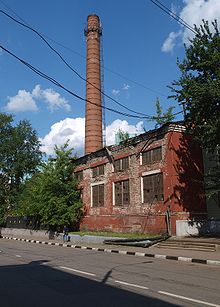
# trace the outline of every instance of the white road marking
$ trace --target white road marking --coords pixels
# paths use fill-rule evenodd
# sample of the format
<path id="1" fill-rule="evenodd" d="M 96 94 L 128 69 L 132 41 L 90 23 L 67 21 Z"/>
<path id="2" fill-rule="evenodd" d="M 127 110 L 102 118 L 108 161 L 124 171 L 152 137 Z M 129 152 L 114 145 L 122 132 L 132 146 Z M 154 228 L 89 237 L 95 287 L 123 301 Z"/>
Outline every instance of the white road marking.
<path id="1" fill-rule="evenodd" d="M 166 259 L 166 255 L 155 254 L 155 256 L 154 257 L 158 259 Z"/>
<path id="2" fill-rule="evenodd" d="M 121 250 L 119 250 L 119 254 L 127 255 L 127 251 Z"/>
<path id="3" fill-rule="evenodd" d="M 171 293 L 163 291 L 158 291 L 158 293 L 173 297 L 179 298 L 185 300 L 193 302 L 200 304 L 201 304 L 214 307 L 220 307 L 220 305 L 207 302 L 191 298 L 179 295 L 178 295 Z"/>
<path id="4" fill-rule="evenodd" d="M 17 255 L 14 256 L 21 258 L 23 256 L 19 255 L 15 254 Z"/>
<path id="5" fill-rule="evenodd" d="M 149 288 L 142 286 L 130 283 L 124 282 L 125 281 L 114 280 L 114 282 L 124 285 L 125 285 L 138 288 L 148 290 Z"/>
<path id="6" fill-rule="evenodd" d="M 74 269 L 62 266 L 59 267 L 66 270 L 68 270 L 78 273 L 91 276 L 97 276 L 95 274 L 87 272 Z"/>
<path id="7" fill-rule="evenodd" d="M 180 261 L 191 262 L 192 260 L 192 258 L 186 257 L 180 257 L 179 255 L 178 260 Z"/>

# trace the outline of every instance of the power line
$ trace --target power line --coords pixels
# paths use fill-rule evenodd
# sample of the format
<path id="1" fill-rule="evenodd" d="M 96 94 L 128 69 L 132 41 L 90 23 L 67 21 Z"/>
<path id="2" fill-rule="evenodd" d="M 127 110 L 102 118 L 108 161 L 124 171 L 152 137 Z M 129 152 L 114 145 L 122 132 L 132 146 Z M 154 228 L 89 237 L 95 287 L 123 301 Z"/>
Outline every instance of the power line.
<path id="1" fill-rule="evenodd" d="M 49 76 L 38 69 L 29 63 L 19 57 L 10 51 L 6 48 L 4 46 L 0 45 L 0 48 L 10 55 L 15 58 L 30 69 L 34 72 L 39 75 L 43 78 L 49 81 L 62 89 L 78 99 L 82 100 L 97 106 L 121 115 L 129 117 L 143 119 L 147 119 L 151 117 L 149 116 L 139 116 L 126 113 L 115 110 L 105 106 L 105 107 L 98 104 L 82 97 L 72 91 L 68 89 L 60 83 L 55 79 Z"/>
<path id="2" fill-rule="evenodd" d="M 168 96 L 158 91 L 146 86 L 145 85 L 141 83 L 131 79 L 127 77 L 122 74 L 115 71 L 103 65 L 103 69 L 110 72 L 111 73 L 138 86 L 143 88 L 154 93 L 164 97 L 166 97 Z M 80 53 L 75 50 L 71 49 L 73 48 L 68 47 L 61 43 L 44 34 L 39 32 L 42 36 L 46 38 L 52 42 L 71 52 L 84 59 L 86 59 L 86 57 Z M 1 0 L 0 1 L 0 3 L 13 13 L 13 14 L 26 24 L 30 26 L 30 24 L 16 13 L 14 10 L 7 5 Z"/>
<path id="3" fill-rule="evenodd" d="M 197 33 L 191 25 L 190 25 L 180 17 L 173 12 L 163 4 L 160 1 L 156 0 L 150 0 L 152 3 L 162 10 L 167 14 L 174 19 L 179 23 L 195 34 L 197 34 Z"/>
<path id="4" fill-rule="evenodd" d="M 101 89 L 97 87 L 92 83 L 90 82 L 74 69 L 63 57 L 56 49 L 52 47 L 48 41 L 36 30 L 30 26 L 16 19 L 4 11 L 0 9 L 0 13 L 4 14 L 6 16 L 10 19 L 22 26 L 30 30 L 40 37 L 46 44 L 62 61 L 68 68 L 82 80 L 94 87 L 96 89 L 100 91 L 102 95 L 106 96 L 106 97 L 125 109 L 135 114 L 141 115 L 146 117 L 150 116 L 144 113 L 135 111 L 129 108 L 123 104 L 119 102 L 118 101 L 107 94 Z"/>
<path id="5" fill-rule="evenodd" d="M 55 79 L 49 76 L 38 69 L 29 63 L 19 57 L 10 51 L 6 48 L 4 46 L 0 45 L 0 48 L 26 66 L 34 72 L 43 78 L 47 80 L 56 85 L 56 86 L 61 88 L 68 93 L 73 96 L 82 101 L 84 101 L 97 106 L 118 114 L 129 117 L 133 118 L 144 119 L 154 119 L 159 117 L 149 116 L 142 116 L 134 115 L 118 111 L 108 107 L 100 105 L 96 103 L 82 97 L 70 90 L 64 86 Z M 181 111 L 175 114 L 176 116 L 184 111 Z M 163 118 L 165 117 L 161 117 L 159 118 Z"/>

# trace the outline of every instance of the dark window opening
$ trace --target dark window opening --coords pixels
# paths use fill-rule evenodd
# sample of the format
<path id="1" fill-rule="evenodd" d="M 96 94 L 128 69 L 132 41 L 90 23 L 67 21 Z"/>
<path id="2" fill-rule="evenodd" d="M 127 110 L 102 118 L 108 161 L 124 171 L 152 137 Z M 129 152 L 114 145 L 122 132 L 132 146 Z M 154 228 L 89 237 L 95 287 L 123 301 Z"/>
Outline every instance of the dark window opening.
<path id="1" fill-rule="evenodd" d="M 118 206 L 128 205 L 130 202 L 130 193 L 129 184 L 129 180 L 125 180 L 125 181 L 116 182 L 115 185 L 115 205 Z"/>
<path id="2" fill-rule="evenodd" d="M 125 170 L 129 168 L 129 157 L 124 157 L 126 158 L 122 158 L 114 161 L 114 168 L 115 172 L 121 171 Z"/>
<path id="3" fill-rule="evenodd" d="M 159 147 L 152 149 L 142 153 L 142 163 L 143 165 L 148 164 L 150 164 L 161 161 L 162 159 L 162 147 Z"/>
<path id="4" fill-rule="evenodd" d="M 143 199 L 144 203 L 151 203 L 157 201 L 162 201 L 164 200 L 163 189 L 163 174 L 161 173 L 157 173 L 159 174 L 155 174 L 146 176 L 143 177 Z"/>
<path id="5" fill-rule="evenodd" d="M 93 207 L 99 207 L 104 206 L 104 184 L 102 184 L 98 185 L 92 186 L 92 203 Z"/>
<path id="6" fill-rule="evenodd" d="M 93 168 L 92 169 L 92 177 L 94 178 L 101 175 L 104 175 L 104 164 L 97 166 Z"/>
<path id="7" fill-rule="evenodd" d="M 83 171 L 78 171 L 80 172 L 75 172 L 74 175 L 77 181 L 82 181 L 83 179 Z"/>

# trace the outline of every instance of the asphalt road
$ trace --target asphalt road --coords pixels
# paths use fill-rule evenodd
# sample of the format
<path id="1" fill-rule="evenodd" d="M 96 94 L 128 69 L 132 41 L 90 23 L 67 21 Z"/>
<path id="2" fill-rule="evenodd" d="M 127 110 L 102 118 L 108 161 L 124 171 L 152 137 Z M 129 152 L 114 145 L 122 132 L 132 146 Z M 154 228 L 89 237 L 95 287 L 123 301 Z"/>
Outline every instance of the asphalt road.
<path id="1" fill-rule="evenodd" d="M 220 266 L 209 266 L 190 263 L 184 263 L 129 256 L 55 246 L 44 245 L 0 239 L 0 307 L 40 307 L 49 306 L 70 307 L 74 306 L 105 307 L 114 307 L 165 306 L 220 306 Z"/>

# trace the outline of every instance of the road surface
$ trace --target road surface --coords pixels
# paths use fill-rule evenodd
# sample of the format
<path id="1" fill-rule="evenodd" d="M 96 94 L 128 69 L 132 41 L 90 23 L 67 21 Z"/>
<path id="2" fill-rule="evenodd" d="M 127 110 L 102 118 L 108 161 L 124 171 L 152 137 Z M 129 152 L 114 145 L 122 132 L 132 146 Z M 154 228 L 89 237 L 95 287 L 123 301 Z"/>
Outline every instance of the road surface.
<path id="1" fill-rule="evenodd" d="M 49 306 L 69 307 L 73 306 L 82 307 L 86 306 L 93 307 L 117 307 L 169 306 L 207 306 L 220 307 L 220 267 L 216 266 L 177 262 L 115 254 L 111 254 L 79 249 L 30 243 L 25 242 L 0 239 L 0 307 L 40 307 Z"/>

